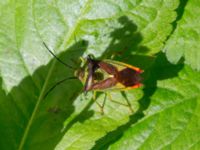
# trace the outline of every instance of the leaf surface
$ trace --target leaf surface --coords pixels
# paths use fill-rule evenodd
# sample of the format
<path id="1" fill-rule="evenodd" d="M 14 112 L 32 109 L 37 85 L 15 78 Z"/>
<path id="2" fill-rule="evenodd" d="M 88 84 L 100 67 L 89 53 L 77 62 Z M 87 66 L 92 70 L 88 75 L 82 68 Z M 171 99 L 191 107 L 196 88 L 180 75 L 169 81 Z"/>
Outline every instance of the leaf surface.
<path id="1" fill-rule="evenodd" d="M 192 67 L 193 69 L 200 70 L 200 56 L 199 47 L 200 35 L 199 37 L 200 29 L 200 19 L 199 15 L 195 15 L 200 13 L 200 5 L 198 0 L 190 0 L 192 1 L 188 1 L 184 10 L 182 18 L 181 18 L 177 24 L 177 26 L 173 34 L 169 39 L 166 44 L 163 51 L 166 52 L 167 57 L 169 61 L 175 64 L 182 58 L 184 59 L 185 63 Z"/>
<path id="2" fill-rule="evenodd" d="M 172 31 L 172 27 L 171 23 L 176 19 L 176 9 L 179 4 L 179 0 L 159 0 L 154 2 L 147 0 L 125 1 L 105 0 L 101 1 L 95 0 L 32 0 L 1 0 L 0 5 L 0 80 L 1 85 L 0 94 L 0 149 L 4 150 L 40 149 L 89 149 L 94 148 L 99 145 L 98 141 L 109 135 L 108 133 L 116 130 L 124 124 L 129 123 L 134 114 L 130 114 L 129 108 L 111 102 L 108 97 L 106 98 L 105 115 L 100 115 L 99 109 L 92 99 L 92 92 L 87 96 L 81 95 L 82 84 L 78 81 L 70 80 L 57 87 L 44 99 L 43 98 L 49 88 L 59 81 L 67 77 L 73 76 L 74 70 L 67 68 L 55 60 L 43 45 L 44 41 L 52 51 L 61 59 L 66 63 L 73 66 L 80 56 L 86 56 L 91 53 L 96 57 L 107 58 L 111 58 L 112 54 L 116 54 L 116 59 L 142 68 L 143 69 L 149 69 L 154 60 L 152 55 L 160 51 L 166 39 Z M 116 92 L 111 93 L 112 98 L 126 104 L 126 99 L 130 100 L 134 111 L 140 110 L 138 102 L 143 96 L 143 89 L 138 89 L 124 93 Z M 102 103 L 105 95 L 101 93 L 97 95 L 97 102 Z"/>
<path id="3" fill-rule="evenodd" d="M 124 133 L 122 137 L 118 139 L 115 143 L 111 145 L 109 149 L 113 150 L 124 149 L 128 150 L 131 149 L 144 150 L 148 149 L 152 150 L 163 149 L 174 149 L 178 150 L 187 149 L 198 149 L 200 145 L 199 144 L 200 139 L 199 135 L 200 127 L 199 128 L 200 120 L 200 93 L 200 74 L 191 69 L 188 65 L 183 67 L 180 65 L 172 65 L 166 64 L 162 61 L 157 61 L 157 64 L 163 64 L 161 65 L 155 65 L 152 74 L 152 76 L 156 82 L 156 89 L 152 96 L 150 97 L 151 103 L 147 110 L 145 112 L 145 117 L 137 123 L 133 125 L 128 129 Z M 151 88 L 147 88 L 145 92 L 150 92 Z M 178 73 L 178 76 L 175 74 Z"/>

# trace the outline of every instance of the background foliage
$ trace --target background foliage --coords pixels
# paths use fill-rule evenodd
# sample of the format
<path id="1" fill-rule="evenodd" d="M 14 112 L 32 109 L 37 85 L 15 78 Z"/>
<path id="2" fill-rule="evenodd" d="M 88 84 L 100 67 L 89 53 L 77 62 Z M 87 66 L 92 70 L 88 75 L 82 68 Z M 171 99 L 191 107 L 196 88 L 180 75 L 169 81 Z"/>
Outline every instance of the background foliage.
<path id="1" fill-rule="evenodd" d="M 126 0 L 50 0 L 0 0 L 0 81 L 1 85 L 0 92 L 0 150 L 25 149 L 32 150 L 41 150 L 87 149 L 110 149 L 117 150 L 125 149 L 129 150 L 138 149 L 150 150 L 165 149 L 196 149 L 200 149 L 200 72 L 200 53 L 199 48 L 200 36 L 200 4 L 198 0 Z M 64 61 L 69 64 L 74 65 L 72 60 L 76 60 L 81 56 L 86 56 L 93 53 L 97 58 L 111 58 L 112 54 L 116 54 L 114 59 L 137 66 L 144 69 L 144 87 L 123 93 L 117 92 L 111 92 L 112 98 L 123 103 L 127 98 L 135 111 L 132 115 L 128 108 L 111 102 L 107 99 L 105 109 L 105 115 L 101 115 L 97 106 L 92 99 L 92 92 L 85 96 L 81 92 L 82 86 L 80 82 L 71 80 L 58 87 L 43 100 L 44 94 L 53 84 L 66 77 L 73 75 L 73 71 L 54 60 L 44 46 L 43 41 Z M 96 100 L 101 103 L 104 99 L 104 93 L 99 93 Z"/>

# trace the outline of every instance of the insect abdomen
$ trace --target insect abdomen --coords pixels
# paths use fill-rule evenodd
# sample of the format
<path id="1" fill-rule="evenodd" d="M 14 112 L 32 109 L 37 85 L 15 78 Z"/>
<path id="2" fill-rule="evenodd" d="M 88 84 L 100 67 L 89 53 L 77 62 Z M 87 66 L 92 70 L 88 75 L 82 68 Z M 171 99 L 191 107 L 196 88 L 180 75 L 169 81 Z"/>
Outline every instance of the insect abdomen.
<path id="1" fill-rule="evenodd" d="M 118 75 L 117 79 L 118 77 L 118 82 L 122 83 L 124 86 L 128 87 L 133 86 L 137 84 L 141 81 L 141 78 L 138 72 L 132 69 L 127 67 L 128 68 L 122 69 L 124 70 L 119 71 Z"/>

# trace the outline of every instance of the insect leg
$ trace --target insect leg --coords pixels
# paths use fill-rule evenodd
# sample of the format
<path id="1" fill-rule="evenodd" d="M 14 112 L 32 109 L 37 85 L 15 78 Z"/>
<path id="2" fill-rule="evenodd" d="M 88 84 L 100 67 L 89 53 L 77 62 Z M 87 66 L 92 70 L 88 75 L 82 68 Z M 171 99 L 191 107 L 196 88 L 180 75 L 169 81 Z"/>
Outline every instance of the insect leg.
<path id="1" fill-rule="evenodd" d="M 113 100 L 111 94 L 107 92 L 108 96 L 110 101 L 117 104 L 122 105 L 129 108 L 131 112 L 133 112 L 133 108 L 132 110 L 131 105 L 127 98 L 125 98 L 127 103 L 128 104 L 126 104 Z"/>
<path id="2" fill-rule="evenodd" d="M 96 91 L 93 91 L 93 98 L 92 98 L 97 105 L 100 109 L 101 114 L 103 115 L 104 113 L 104 108 L 106 100 L 107 95 L 105 95 L 104 99 L 102 104 L 101 104 L 98 102 L 96 100 L 97 96 L 96 98 Z"/>
<path id="3" fill-rule="evenodd" d="M 111 95 L 108 91 L 107 94 L 109 98 L 110 101 L 117 104 L 125 106 L 129 106 L 126 104 L 124 104 L 120 102 L 113 100 Z"/>
<path id="4" fill-rule="evenodd" d="M 131 106 L 131 104 L 128 99 L 124 91 L 121 92 L 121 93 L 124 98 L 125 98 L 127 105 L 129 109 L 132 113 L 134 112 Z"/>

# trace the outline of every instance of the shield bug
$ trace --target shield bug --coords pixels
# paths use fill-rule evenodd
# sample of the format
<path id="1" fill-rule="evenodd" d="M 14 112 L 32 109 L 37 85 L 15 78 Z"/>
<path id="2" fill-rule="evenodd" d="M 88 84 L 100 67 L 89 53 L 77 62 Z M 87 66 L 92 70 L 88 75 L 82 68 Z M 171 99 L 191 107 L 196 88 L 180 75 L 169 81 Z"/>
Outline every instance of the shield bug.
<path id="1" fill-rule="evenodd" d="M 44 97 L 46 97 L 49 93 L 51 91 L 58 85 L 62 83 L 67 80 L 73 79 L 77 79 L 81 81 L 82 82 L 84 86 L 83 91 L 85 94 L 90 91 L 98 92 L 104 92 L 108 94 L 106 91 L 115 90 L 123 91 L 126 90 L 131 89 L 138 88 L 142 86 L 141 81 L 141 76 L 140 76 L 143 71 L 139 68 L 125 63 L 108 59 L 102 60 L 95 59 L 93 55 L 88 55 L 85 59 L 81 58 L 82 62 L 80 67 L 78 68 L 77 69 L 65 63 L 56 56 L 48 47 L 45 43 L 43 43 L 47 50 L 60 62 L 67 67 L 73 69 L 74 71 L 74 75 L 73 77 L 69 77 L 58 82 L 48 90 Z M 132 112 L 132 109 L 129 102 L 127 100 L 127 104 L 125 104 L 112 100 L 111 96 L 109 95 L 109 99 L 113 102 L 123 105 L 128 106 Z M 105 103 L 105 99 L 102 105 L 95 101 L 100 108 L 101 108 L 101 112 L 103 113 L 103 108 Z M 93 99 L 95 100 L 95 95 Z M 106 95 L 105 98 L 106 100 Z"/>

